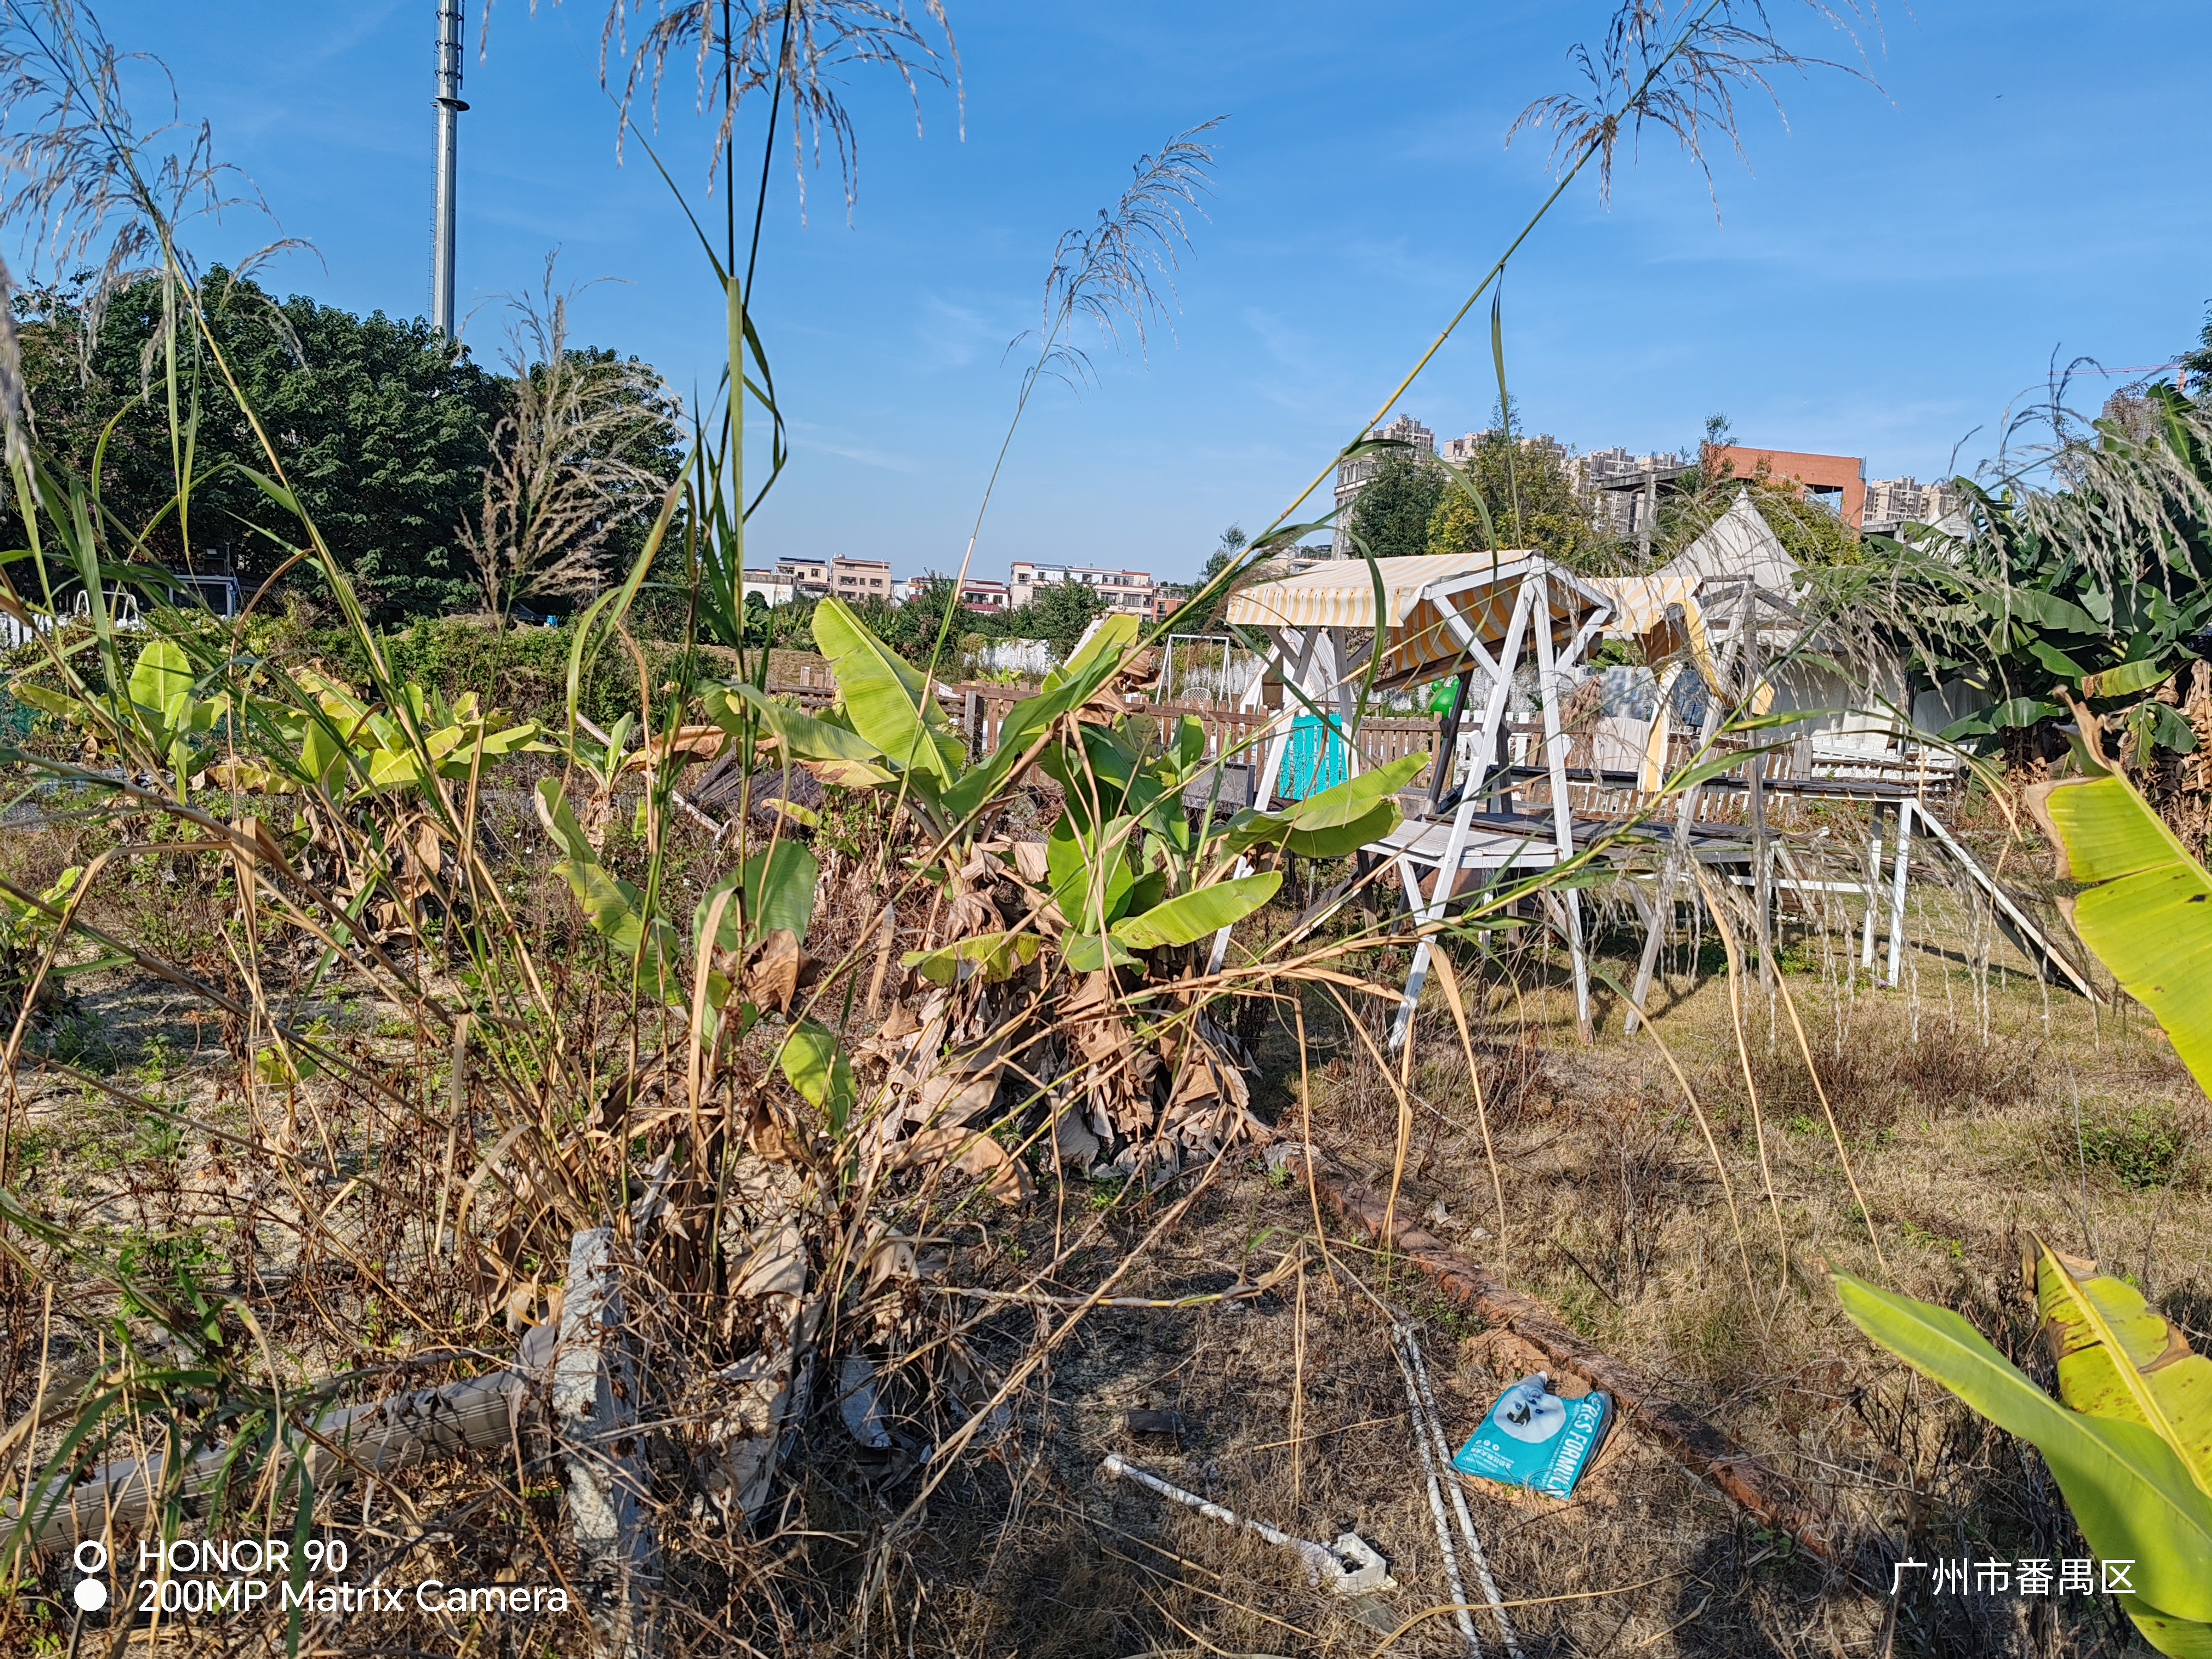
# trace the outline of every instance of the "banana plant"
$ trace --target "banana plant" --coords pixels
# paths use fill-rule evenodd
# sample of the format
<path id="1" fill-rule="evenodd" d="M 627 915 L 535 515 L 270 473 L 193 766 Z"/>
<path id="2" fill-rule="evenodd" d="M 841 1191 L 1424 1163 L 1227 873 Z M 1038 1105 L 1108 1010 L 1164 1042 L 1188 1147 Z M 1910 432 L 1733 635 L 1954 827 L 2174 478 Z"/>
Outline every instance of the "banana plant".
<path id="1" fill-rule="evenodd" d="M 2212 521 L 2205 509 L 2212 496 L 2212 416 L 2170 386 L 2148 388 L 2137 431 L 2110 418 L 2095 422 L 2096 439 L 2072 447 L 2067 458 L 2074 475 L 2063 489 L 1968 493 L 1978 531 L 1964 550 L 1962 571 L 1946 573 L 1924 608 L 1937 625 L 1922 652 L 1938 682 L 1958 678 L 1986 691 L 1993 705 L 1945 728 L 1945 739 L 1995 741 L 2003 732 L 2063 717 L 2076 697 L 2097 704 L 2133 735 L 2136 753 L 2193 751 L 2197 736 L 2175 708 L 2146 696 L 2204 653 L 2203 633 L 2212 622 Z"/>
<path id="2" fill-rule="evenodd" d="M 210 780 L 228 789 L 288 795 L 319 787 L 334 804 L 400 794 L 420 787 L 430 772 L 447 781 L 465 781 L 478 768 L 522 754 L 561 752 L 541 737 L 537 722 L 502 724 L 503 715 L 483 708 L 477 693 L 469 692 L 451 702 L 412 683 L 400 688 L 407 717 L 422 741 L 419 753 L 396 711 L 367 702 L 343 681 L 308 668 L 290 677 L 307 699 L 300 703 L 249 696 L 245 714 L 272 739 L 252 745 L 253 757 L 228 759 L 209 767 Z"/>
<path id="3" fill-rule="evenodd" d="M 1397 826 L 1396 792 L 1425 769 L 1429 757 L 1417 755 L 1364 774 L 1276 813 L 1244 812 L 1227 825 L 1194 825 L 1184 796 L 1209 770 L 1204 726 L 1185 718 L 1163 738 L 1152 717 L 1127 715 L 1111 688 L 1138 641 L 1135 618 L 1114 615 L 1002 720 L 994 753 L 973 763 L 923 678 L 834 598 L 817 607 L 813 632 L 835 667 L 841 699 L 819 716 L 783 706 L 746 681 L 709 690 L 704 707 L 735 743 L 810 772 L 833 789 L 893 792 L 939 844 L 935 879 L 968 863 L 970 848 L 1007 790 L 1032 764 L 1060 785 L 1066 807 L 1047 836 L 1040 904 L 1056 927 L 1059 957 L 1075 973 L 1144 967 L 1148 952 L 1192 945 L 1253 915 L 1280 890 L 1281 872 L 1239 869 L 1244 855 L 1271 848 L 1311 858 L 1340 857 Z M 939 985 L 1004 981 L 1036 961 L 1047 941 L 1024 924 L 903 955 L 902 966 Z M 815 1056 L 793 1080 L 817 1104 L 840 1097 L 834 1061 Z"/>
<path id="4" fill-rule="evenodd" d="M 559 780 L 543 780 L 534 798 L 539 820 L 564 854 L 554 869 L 570 886 L 592 927 L 633 975 L 639 996 L 695 1013 L 701 1024 L 695 1040 L 709 1051 L 731 1018 L 742 1036 L 766 1012 L 747 992 L 740 966 L 756 951 L 786 933 L 793 969 L 811 921 L 821 870 L 813 853 L 803 844 L 777 838 L 707 890 L 695 908 L 687 952 L 672 922 L 655 912 L 641 889 L 610 872 L 568 804 Z M 813 1020 L 794 1020 L 775 1056 L 781 1070 L 801 1096 L 823 1111 L 832 1134 L 842 1133 L 856 1097 L 851 1063 L 831 1031 Z M 687 988 L 687 965 L 699 981 Z"/>
<path id="5" fill-rule="evenodd" d="M 688 964 L 704 957 L 710 963 L 708 1006 L 717 1010 L 727 1005 L 732 988 L 714 959 L 748 950 L 777 931 L 788 932 L 802 944 L 811 923 L 819 876 L 818 861 L 803 843 L 779 839 L 744 860 L 738 870 L 712 885 L 696 906 L 688 953 L 673 923 L 651 909 L 641 890 L 607 869 L 567 799 L 559 779 L 542 780 L 534 799 L 539 821 L 562 853 L 554 872 L 568 883 L 594 932 L 607 942 L 618 961 L 634 965 L 640 996 L 682 1008 L 691 1000 L 684 975 Z M 709 927 L 714 931 L 712 950 L 704 947 Z"/>
<path id="6" fill-rule="evenodd" d="M 497 715 L 483 711 L 476 692 L 465 692 L 448 704 L 441 696 L 410 683 L 399 688 L 409 720 L 422 738 L 420 753 L 395 712 L 365 702 L 342 682 L 309 670 L 294 677 L 313 700 L 323 718 L 302 714 L 295 716 L 304 769 L 318 780 L 332 781 L 349 773 L 361 781 L 357 787 L 378 793 L 419 787 L 426 780 L 426 769 L 447 781 L 466 780 L 479 757 L 500 761 L 519 753 L 559 753 L 555 745 L 540 738 L 535 721 L 496 726 Z"/>
<path id="7" fill-rule="evenodd" d="M 113 743 L 135 742 L 167 767 L 181 800 L 190 779 L 200 770 L 214 747 L 214 734 L 232 707 L 228 693 L 199 696 L 200 680 L 184 647 L 173 638 L 158 637 L 147 643 L 131 669 L 120 697 L 88 690 L 83 697 L 72 697 L 22 680 L 10 687 L 19 701 L 91 730 L 104 731 Z"/>
<path id="8" fill-rule="evenodd" d="M 938 840 L 956 836 L 992 805 L 1021 767 L 1033 762 L 1059 720 L 1091 703 L 1120 671 L 1138 630 L 1133 617 L 1110 616 L 1082 649 L 1048 675 L 1039 695 L 1015 706 L 1002 726 L 999 750 L 982 762 L 968 764 L 963 744 L 933 696 L 925 696 L 923 677 L 881 641 L 842 601 L 831 598 L 817 605 L 813 625 L 817 643 L 833 663 L 841 695 L 839 706 L 820 719 L 777 704 L 757 687 L 742 682 L 708 693 L 707 712 L 740 741 L 766 740 L 786 763 L 803 767 L 834 787 L 853 790 L 895 786 L 908 809 Z"/>
<path id="9" fill-rule="evenodd" d="M 2132 1286 L 2039 1244 L 2027 1269 L 2063 1402 L 2053 1401 L 1954 1313 L 1835 1273 L 1844 1310 L 1872 1339 L 2043 1453 L 2093 1551 L 2106 1559 L 2134 1561 L 2134 1592 L 2118 1598 L 2149 1644 L 2174 1659 L 2212 1659 L 2212 1368 Z M 2029 802 L 2057 850 L 2059 875 L 2084 885 L 2069 907 L 2075 930 L 2122 985 L 2153 1012 L 2202 1087 L 2212 1080 L 2212 878 L 2124 775 L 2102 770 L 2033 790 Z M 2078 708 L 2090 762 L 2102 761 L 2097 721 Z"/>
<path id="10" fill-rule="evenodd" d="M 2058 1337 L 2060 1401 L 2054 1401 L 1948 1307 L 1935 1307 L 1839 1273 L 1833 1277 L 1844 1314 L 1875 1341 L 2043 1454 L 2091 1550 L 2110 1562 L 2132 1562 L 2132 1591 L 2118 1599 L 2151 1646 L 2175 1659 L 2203 1659 L 2212 1653 L 2212 1498 L 2201 1484 L 2207 1398 L 2202 1361 L 2180 1345 L 2185 1370 L 2166 1361 L 2197 1409 L 2185 1419 L 2190 1441 L 2166 1413 L 2142 1413 L 2131 1387 L 2110 1387 L 2116 1375 L 2146 1386 L 2146 1372 L 2112 1328 L 2118 1313 L 2142 1348 L 2150 1325 L 2157 1325 L 2162 1352 L 2177 1340 L 2157 1316 L 2127 1317 L 2112 1279 L 2080 1279 L 2045 1249 L 2042 1256 L 2046 1332 Z"/>
<path id="11" fill-rule="evenodd" d="M 2034 787 L 2027 803 L 2057 851 L 2057 875 L 2083 886 L 2065 907 L 2078 935 L 2128 992 L 2151 1010 L 2201 1086 L 2212 1090 L 2212 878 L 2124 775 L 2107 771 Z M 2096 723 L 2089 720 L 2083 732 L 2094 735 Z"/>
<path id="12" fill-rule="evenodd" d="M 1231 821 L 1224 850 L 1240 853 L 1254 848 L 1278 847 L 1297 856 L 1321 859 L 1342 857 L 1391 833 L 1403 819 L 1395 796 L 1428 768 L 1431 758 L 1426 752 L 1407 756 L 1294 803 L 1279 813 L 1247 811 Z"/>

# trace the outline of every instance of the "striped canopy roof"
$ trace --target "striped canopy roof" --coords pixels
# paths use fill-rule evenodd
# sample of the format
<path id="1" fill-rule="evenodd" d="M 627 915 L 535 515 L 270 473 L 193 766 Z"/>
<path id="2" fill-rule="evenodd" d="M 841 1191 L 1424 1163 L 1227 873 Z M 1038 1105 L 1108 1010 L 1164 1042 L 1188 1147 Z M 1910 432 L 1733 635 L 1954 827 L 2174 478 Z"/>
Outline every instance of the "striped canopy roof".
<path id="1" fill-rule="evenodd" d="M 1555 635 L 1601 605 L 1610 609 L 1607 597 L 1531 550 L 1508 550 L 1330 562 L 1300 574 L 1248 587 L 1231 597 L 1226 616 L 1231 623 L 1273 629 L 1340 628 L 1370 631 L 1376 628 L 1378 576 L 1384 639 L 1377 684 L 1388 685 L 1457 671 L 1465 655 L 1444 615 L 1447 609 L 1457 612 L 1477 640 L 1495 649 L 1510 626 L 1522 580 L 1534 570 L 1548 574 L 1548 608 Z"/>

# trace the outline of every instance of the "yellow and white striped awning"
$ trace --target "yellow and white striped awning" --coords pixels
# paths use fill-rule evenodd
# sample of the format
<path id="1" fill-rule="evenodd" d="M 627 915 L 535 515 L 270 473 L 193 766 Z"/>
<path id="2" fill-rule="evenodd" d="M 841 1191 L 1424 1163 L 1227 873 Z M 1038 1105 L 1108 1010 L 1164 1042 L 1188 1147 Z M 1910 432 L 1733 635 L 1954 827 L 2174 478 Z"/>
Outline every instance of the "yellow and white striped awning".
<path id="1" fill-rule="evenodd" d="M 1537 569 L 1547 573 L 1549 617 L 1555 635 L 1607 601 L 1604 597 L 1531 550 L 1507 550 L 1364 560 L 1336 560 L 1284 580 L 1249 586 L 1231 597 L 1226 616 L 1231 624 L 1272 629 L 1338 628 L 1374 631 L 1380 614 L 1384 635 L 1376 683 L 1387 686 L 1458 670 L 1467 655 L 1445 613 L 1455 612 L 1477 641 L 1493 649 L 1504 639 L 1524 577 Z"/>
<path id="2" fill-rule="evenodd" d="M 1607 632 L 1640 639 L 1646 664 L 1651 665 L 1688 653 L 1700 665 L 1710 683 L 1714 678 L 1705 620 L 1697 594 L 1702 579 L 1693 572 L 1662 569 L 1647 576 L 1590 577 L 1589 583 L 1611 600 L 1614 614 L 1607 624 Z"/>

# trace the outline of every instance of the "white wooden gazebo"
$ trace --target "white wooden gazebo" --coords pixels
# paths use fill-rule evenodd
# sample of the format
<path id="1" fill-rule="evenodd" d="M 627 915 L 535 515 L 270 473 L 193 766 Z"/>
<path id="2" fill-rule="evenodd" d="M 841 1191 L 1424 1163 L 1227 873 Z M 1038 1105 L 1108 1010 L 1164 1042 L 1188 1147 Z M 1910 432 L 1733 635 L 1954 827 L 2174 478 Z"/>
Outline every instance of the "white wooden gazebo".
<path id="1" fill-rule="evenodd" d="M 1561 703 L 1572 669 L 1619 608 L 1603 587 L 1528 550 L 1333 562 L 1284 580 L 1249 586 L 1231 599 L 1228 622 L 1265 633 L 1269 669 L 1247 695 L 1247 707 L 1257 708 L 1267 680 L 1283 685 L 1283 705 L 1265 729 L 1256 805 L 1272 803 L 1297 714 L 1315 714 L 1348 733 L 1353 727 L 1371 661 L 1376 690 L 1455 677 L 1461 686 L 1443 724 L 1425 811 L 1411 811 L 1395 832 L 1363 850 L 1395 866 L 1417 920 L 1437 921 L 1452 898 L 1511 871 L 1539 871 L 1573 859 L 1577 847 L 1568 791 Z M 1547 818 L 1479 810 L 1501 764 L 1500 742 L 1518 667 L 1533 659 L 1551 806 Z M 1589 975 L 1577 896 L 1570 890 L 1561 900 L 1547 896 L 1569 946 L 1580 1024 L 1589 1029 Z M 1402 1042 L 1425 978 L 1430 945 L 1419 944 L 1392 1037 Z M 1480 710 L 1466 774 L 1454 780 L 1462 719 Z M 1358 769 L 1357 746 L 1346 743 L 1348 770 Z"/>

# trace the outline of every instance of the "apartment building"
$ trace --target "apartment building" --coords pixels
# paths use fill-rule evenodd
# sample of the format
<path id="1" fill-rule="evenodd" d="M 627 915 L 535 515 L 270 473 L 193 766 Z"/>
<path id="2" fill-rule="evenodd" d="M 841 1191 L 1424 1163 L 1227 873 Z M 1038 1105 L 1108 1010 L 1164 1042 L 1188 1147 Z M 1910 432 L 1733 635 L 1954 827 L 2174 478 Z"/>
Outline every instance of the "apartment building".
<path id="1" fill-rule="evenodd" d="M 791 585 L 797 595 L 811 599 L 824 598 L 830 591 L 830 562 L 795 558 L 778 558 L 775 568 L 775 579 Z"/>
<path id="2" fill-rule="evenodd" d="M 817 599 L 834 594 L 851 603 L 871 598 L 895 603 L 898 597 L 888 561 L 839 557 L 824 560 L 793 557 L 778 558 L 773 580 L 790 585 L 797 596 Z M 750 582 L 763 574 L 749 572 L 746 579 Z"/>
<path id="3" fill-rule="evenodd" d="M 1413 417 L 1401 415 L 1397 420 L 1372 430 L 1369 437 L 1407 446 L 1407 450 L 1373 453 L 1339 463 L 1334 493 L 1336 512 L 1332 553 L 1335 556 L 1347 556 L 1351 550 L 1344 526 L 1352 503 L 1381 469 L 1385 459 L 1393 453 L 1434 458 L 1437 452 L 1434 433 Z"/>
<path id="4" fill-rule="evenodd" d="M 838 598 L 851 603 L 873 598 L 890 604 L 894 599 L 894 581 L 888 561 L 847 558 L 840 556 L 830 561 L 830 590 Z"/>
<path id="5" fill-rule="evenodd" d="M 1891 535 L 1907 523 L 1933 525 L 1966 507 L 1966 493 L 1954 483 L 1941 483 L 1922 486 L 1910 476 L 1895 479 L 1867 482 L 1862 528 Z"/>
<path id="6" fill-rule="evenodd" d="M 964 609 L 988 614 L 999 614 L 1012 609 L 1011 588 L 1008 584 L 986 580 L 969 580 L 960 584 L 959 602 Z"/>
<path id="7" fill-rule="evenodd" d="M 1148 573 L 1069 565 L 1054 565 L 1018 560 L 1011 567 L 1008 587 L 1012 608 L 1018 609 L 1033 602 L 1046 588 L 1059 583 L 1073 583 L 1094 588 L 1104 600 L 1106 609 L 1133 614 L 1146 623 L 1158 619 L 1160 601 L 1158 587 Z"/>

